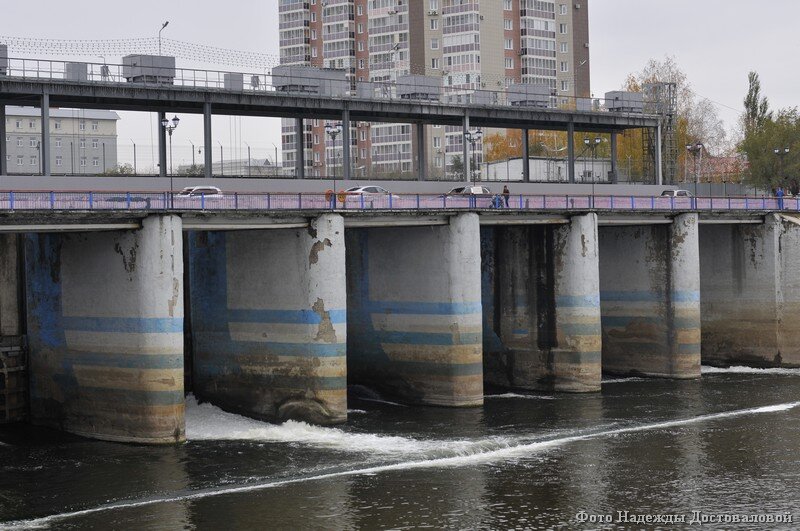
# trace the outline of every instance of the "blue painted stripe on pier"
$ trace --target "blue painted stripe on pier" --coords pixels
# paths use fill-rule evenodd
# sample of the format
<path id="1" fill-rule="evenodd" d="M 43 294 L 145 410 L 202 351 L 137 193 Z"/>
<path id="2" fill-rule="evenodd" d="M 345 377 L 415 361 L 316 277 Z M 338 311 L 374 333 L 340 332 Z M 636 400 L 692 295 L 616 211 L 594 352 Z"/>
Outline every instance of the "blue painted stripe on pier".
<path id="1" fill-rule="evenodd" d="M 369 313 L 387 313 L 421 315 L 459 315 L 482 314 L 481 301 L 471 302 L 416 302 L 394 301 L 365 301 L 364 310 Z"/>
<path id="2" fill-rule="evenodd" d="M 98 353 L 69 350 L 62 357 L 62 363 L 67 363 L 73 366 L 92 366 L 108 368 L 133 369 L 180 369 L 184 367 L 183 353 L 151 355 L 113 353 Z"/>
<path id="3" fill-rule="evenodd" d="M 151 390 L 136 390 L 86 386 L 82 386 L 77 390 L 81 397 L 75 399 L 79 402 L 84 399 L 89 400 L 103 400 L 109 404 L 109 409 L 118 411 L 122 414 L 129 412 L 125 409 L 129 407 L 170 406 L 185 404 L 183 385 L 178 389 L 157 391 Z"/>
<path id="4" fill-rule="evenodd" d="M 667 294 L 649 291 L 602 291 L 600 294 L 601 301 L 606 302 L 614 301 L 627 302 L 660 302 L 666 300 Z M 700 298 L 700 291 L 676 291 L 669 295 L 672 301 L 679 302 L 699 302 Z"/>
<path id="5" fill-rule="evenodd" d="M 265 323 L 296 324 L 320 324 L 322 321 L 322 317 L 314 311 L 309 309 L 293 310 L 261 309 L 228 309 L 228 322 Z M 339 324 L 346 323 L 346 309 L 334 309 L 327 312 L 330 320 L 332 324 Z"/>
<path id="6" fill-rule="evenodd" d="M 482 333 L 462 333 L 458 334 L 452 333 L 404 332 L 406 331 L 375 331 L 373 334 L 375 342 L 380 343 L 422 345 L 435 345 L 442 346 L 461 345 L 480 344 L 482 341 Z"/>
<path id="7" fill-rule="evenodd" d="M 65 316 L 61 319 L 66 330 L 97 332 L 142 333 L 182 333 L 184 329 L 184 319 L 171 317 L 163 318 L 115 317 L 87 317 Z"/>
<path id="8" fill-rule="evenodd" d="M 195 351 L 206 351 L 209 355 L 220 356 L 265 356 L 269 355 L 307 357 L 334 357 L 346 355 L 346 342 L 328 343 L 294 343 L 272 342 L 238 341 L 231 340 L 227 333 L 223 334 L 200 331 L 194 333 L 195 337 Z"/>
<path id="9" fill-rule="evenodd" d="M 562 307 L 566 308 L 573 307 L 597 307 L 600 303 L 600 294 L 594 295 L 560 295 L 555 298 L 557 308 Z"/>
<path id="10" fill-rule="evenodd" d="M 530 333 L 529 329 L 513 329 L 512 332 L 513 335 L 527 335 Z"/>

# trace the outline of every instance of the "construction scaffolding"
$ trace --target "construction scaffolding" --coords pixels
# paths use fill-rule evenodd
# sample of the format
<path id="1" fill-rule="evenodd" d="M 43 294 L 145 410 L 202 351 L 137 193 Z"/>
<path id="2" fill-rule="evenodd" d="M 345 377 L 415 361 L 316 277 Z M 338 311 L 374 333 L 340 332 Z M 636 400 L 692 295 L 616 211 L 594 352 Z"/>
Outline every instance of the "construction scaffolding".
<path id="1" fill-rule="evenodd" d="M 643 88 L 644 98 L 644 113 L 660 116 L 662 176 L 664 184 L 673 184 L 677 182 L 678 151 L 677 142 L 677 87 L 675 83 L 660 82 L 645 84 Z M 657 141 L 657 131 L 648 127 L 644 130 L 643 147 L 643 174 L 655 183 L 656 179 L 656 170 L 655 172 Z"/>

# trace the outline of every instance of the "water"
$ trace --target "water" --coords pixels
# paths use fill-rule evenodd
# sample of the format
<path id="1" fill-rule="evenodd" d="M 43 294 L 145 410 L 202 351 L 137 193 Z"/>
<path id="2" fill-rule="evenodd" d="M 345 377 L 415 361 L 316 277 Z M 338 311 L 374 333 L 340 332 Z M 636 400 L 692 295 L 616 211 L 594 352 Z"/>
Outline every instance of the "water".
<path id="1" fill-rule="evenodd" d="M 550 528 L 612 528 L 615 524 L 581 523 L 575 515 L 659 514 L 684 514 L 689 521 L 694 510 L 709 514 L 791 514 L 800 522 L 800 370 L 705 369 L 702 381 L 607 379 L 600 394 L 546 396 L 513 392 L 486 397 L 484 408 L 459 410 L 407 407 L 378 400 L 351 400 L 350 422 L 341 428 L 319 428 L 299 422 L 272 425 L 226 413 L 208 404 L 187 403 L 187 444 L 175 447 L 147 447 L 96 442 L 31 427 L 0 430 L 0 528 L 50 527 L 54 528 L 233 529 L 243 528 L 310 529 L 458 528 L 463 529 Z"/>

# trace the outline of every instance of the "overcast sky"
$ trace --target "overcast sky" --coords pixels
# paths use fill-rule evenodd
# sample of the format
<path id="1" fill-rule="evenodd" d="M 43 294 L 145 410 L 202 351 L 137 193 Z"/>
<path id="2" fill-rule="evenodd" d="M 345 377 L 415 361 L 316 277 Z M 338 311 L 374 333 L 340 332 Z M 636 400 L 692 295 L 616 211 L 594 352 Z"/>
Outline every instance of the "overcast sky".
<path id="1" fill-rule="evenodd" d="M 719 115 L 732 127 L 739 115 L 747 88 L 747 72 L 754 69 L 761 76 L 763 93 L 768 96 L 773 108 L 794 106 L 798 80 L 797 65 L 800 4 L 797 0 L 771 0 L 757 3 L 750 0 L 589 0 L 592 91 L 596 97 L 620 88 L 627 74 L 641 70 L 650 58 L 675 57 L 697 95 L 716 102 Z M 106 39 L 155 37 L 163 21 L 171 21 L 162 34 L 166 38 L 239 50 L 278 54 L 277 0 L 229 0 L 223 3 L 204 0 L 139 0 L 135 2 L 110 2 L 106 0 L 63 0 L 40 2 L 17 2 L 3 1 L 0 36 L 70 39 Z M 214 123 L 215 139 L 226 145 L 226 157 L 246 155 L 245 141 L 253 147 L 253 157 L 274 156 L 273 143 L 279 145 L 279 120 L 219 117 Z M 120 156 L 124 159 L 133 141 L 139 144 L 139 157 L 146 157 L 155 121 L 145 116 L 126 113 L 119 127 Z M 188 141 L 202 142 L 201 120 L 186 115 L 174 136 L 176 164 L 192 160 Z M 109 63 L 119 62 L 119 57 L 105 57 Z"/>

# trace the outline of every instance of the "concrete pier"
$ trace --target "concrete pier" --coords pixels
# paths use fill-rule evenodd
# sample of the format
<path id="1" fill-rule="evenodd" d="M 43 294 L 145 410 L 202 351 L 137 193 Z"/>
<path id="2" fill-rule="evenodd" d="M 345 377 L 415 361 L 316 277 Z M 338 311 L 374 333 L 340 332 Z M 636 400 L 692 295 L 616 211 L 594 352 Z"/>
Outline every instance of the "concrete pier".
<path id="1" fill-rule="evenodd" d="M 142 443 L 170 443 L 184 440 L 183 341 L 183 276 L 181 220 L 178 216 L 151 216 L 144 219 L 141 230 L 67 234 L 32 234 L 25 237 L 25 263 L 27 286 L 27 318 L 30 364 L 30 414 L 33 423 L 59 428 L 72 433 L 98 439 Z"/>
<path id="2" fill-rule="evenodd" d="M 763 367 L 800 366 L 800 268 L 800 221 L 793 217 L 769 214 L 762 225 L 717 225 L 703 226 L 700 232 L 702 327 L 702 362 L 717 365 L 744 364 Z"/>
<path id="3" fill-rule="evenodd" d="M 345 422 L 347 415 L 346 392 L 346 313 L 344 227 L 341 215 L 323 215 L 311 221 L 309 228 L 190 233 L 190 291 L 193 359 L 193 389 L 199 399 L 209 401 L 226 409 L 266 420 L 296 419 L 321 424 Z"/>
<path id="4" fill-rule="evenodd" d="M 578 392 L 600 390 L 600 312 L 596 214 L 573 216 L 567 225 L 555 226 L 524 226 L 484 229 L 482 238 L 484 326 L 484 362 L 487 382 L 500 386 L 535 390 Z"/>
<path id="5" fill-rule="evenodd" d="M 481 308 L 481 272 L 478 216 L 472 212 L 452 216 L 447 226 L 353 229 L 347 233 L 348 369 L 351 382 L 365 384 L 411 403 L 445 406 L 475 406 L 483 403 Z"/>
<path id="6" fill-rule="evenodd" d="M 674 378 L 695 378 L 700 376 L 700 319 L 698 226 L 696 214 L 683 214 L 675 217 L 672 224 L 625 227 L 600 227 L 600 272 L 602 327 L 602 362 L 603 372 Z"/>

